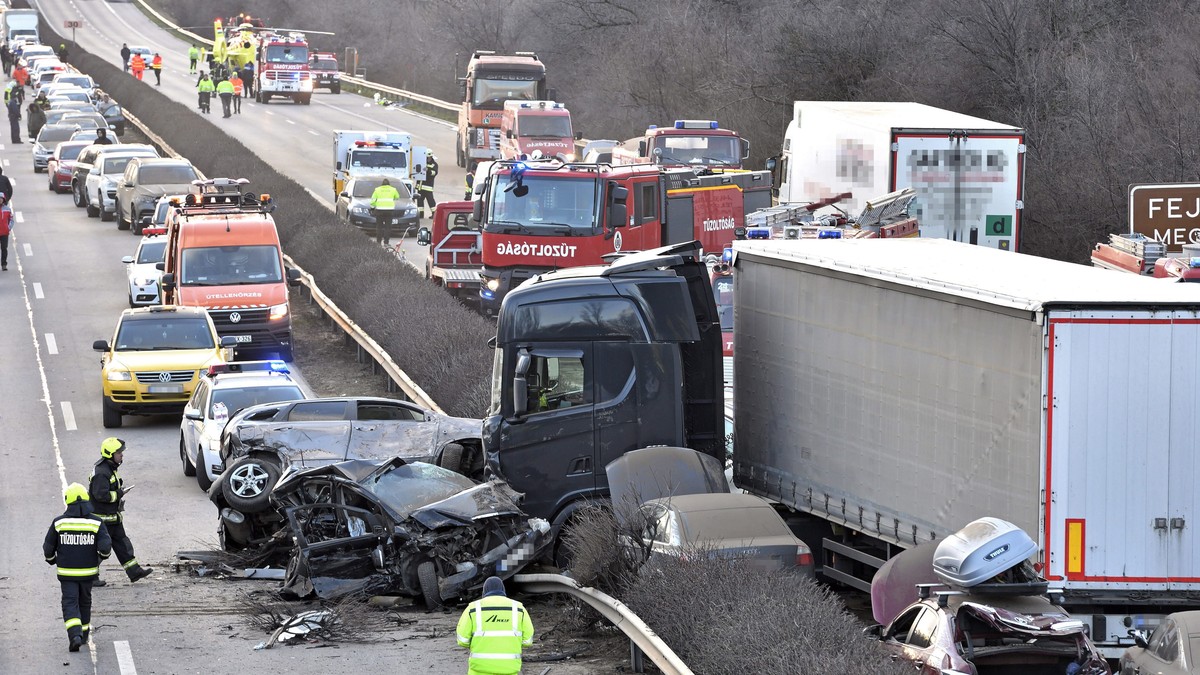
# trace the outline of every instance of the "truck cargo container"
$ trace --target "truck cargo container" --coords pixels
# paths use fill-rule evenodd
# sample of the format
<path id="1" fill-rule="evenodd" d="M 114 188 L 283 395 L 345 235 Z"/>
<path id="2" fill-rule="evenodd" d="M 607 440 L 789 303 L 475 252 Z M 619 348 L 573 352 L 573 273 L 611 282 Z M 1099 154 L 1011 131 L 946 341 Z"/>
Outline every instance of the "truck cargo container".
<path id="1" fill-rule="evenodd" d="M 1025 146 L 1022 128 L 916 103 L 795 101 L 793 118 L 788 125 L 781 154 L 770 160 L 780 203 L 808 203 L 851 192 L 838 206 L 854 213 L 872 198 L 911 186 L 918 193 L 912 214 L 920 223 L 920 236 L 951 239 L 1011 251 L 1019 250 L 1022 219 Z"/>
<path id="2" fill-rule="evenodd" d="M 1200 428 L 1200 291 L 1191 286 L 937 239 L 735 242 L 735 430 L 734 481 L 740 487 L 798 511 L 794 524 L 821 553 L 824 576 L 860 588 L 883 561 L 898 551 L 952 533 L 980 516 L 1000 517 L 1037 536 L 1036 566 L 1110 659 L 1133 642 L 1126 631 L 1151 627 L 1169 610 L 1200 607 L 1200 540 L 1190 535 L 1199 502 L 1200 465 L 1194 448 Z"/>

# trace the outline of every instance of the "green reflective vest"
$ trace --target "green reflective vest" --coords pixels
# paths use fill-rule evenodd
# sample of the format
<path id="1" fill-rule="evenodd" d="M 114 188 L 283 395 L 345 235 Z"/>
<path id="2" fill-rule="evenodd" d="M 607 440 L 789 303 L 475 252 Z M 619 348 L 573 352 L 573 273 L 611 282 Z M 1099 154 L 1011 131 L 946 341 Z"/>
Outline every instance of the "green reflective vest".
<path id="1" fill-rule="evenodd" d="M 191 47 L 188 51 L 189 60 L 195 61 L 199 60 L 199 50 L 195 47 Z"/>
<path id="2" fill-rule="evenodd" d="M 390 185 L 380 185 L 373 191 L 370 202 L 371 208 L 386 210 L 390 210 L 395 208 L 395 202 L 400 198 L 400 194 L 395 188 Z"/>
<path id="3" fill-rule="evenodd" d="M 223 80 L 218 84 L 216 86 L 216 91 L 220 94 L 227 93 L 231 94 L 234 93 L 234 87 L 232 83 L 228 80 Z"/>
<path id="4" fill-rule="evenodd" d="M 521 603 L 503 596 L 490 596 L 471 603 L 460 617 L 457 628 L 457 640 L 459 645 L 470 649 L 468 675 L 514 675 L 520 672 L 522 647 L 532 644 L 534 628 L 527 612 Z"/>
<path id="5" fill-rule="evenodd" d="M 198 92 L 213 92 L 215 88 L 213 82 L 209 79 L 205 79 L 200 81 L 197 87 Z"/>

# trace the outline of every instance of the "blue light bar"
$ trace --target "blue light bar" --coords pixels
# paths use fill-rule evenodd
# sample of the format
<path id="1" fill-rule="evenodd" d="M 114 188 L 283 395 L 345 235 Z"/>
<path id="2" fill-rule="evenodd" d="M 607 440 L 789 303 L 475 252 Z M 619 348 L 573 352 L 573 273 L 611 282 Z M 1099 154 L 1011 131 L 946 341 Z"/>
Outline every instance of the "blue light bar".
<path id="1" fill-rule="evenodd" d="M 1200 268 L 1200 257 L 1192 257 L 1189 262 L 1189 268 Z"/>
<path id="2" fill-rule="evenodd" d="M 732 260 L 732 247 L 725 247 L 722 254 L 721 261 L 729 264 Z"/>
<path id="3" fill-rule="evenodd" d="M 684 127 L 684 122 L 681 120 L 676 120 L 674 124 L 674 128 L 679 129 L 683 129 Z"/>
<path id="4" fill-rule="evenodd" d="M 281 372 L 286 373 L 290 372 L 287 365 L 285 361 L 281 360 L 272 360 L 268 362 L 271 371 L 276 372 Z"/>
<path id="5" fill-rule="evenodd" d="M 842 230 L 820 230 L 818 233 L 818 239 L 842 239 Z"/>
<path id="6" fill-rule="evenodd" d="M 649 130 L 653 130 L 657 129 L 657 125 L 650 125 L 646 128 Z"/>
<path id="7" fill-rule="evenodd" d="M 756 227 L 754 228 L 747 228 L 746 233 L 746 239 L 771 239 L 771 228 L 767 227 Z"/>
<path id="8" fill-rule="evenodd" d="M 711 121 L 710 124 L 710 128 L 713 129 L 717 129 L 719 124 L 715 121 Z"/>

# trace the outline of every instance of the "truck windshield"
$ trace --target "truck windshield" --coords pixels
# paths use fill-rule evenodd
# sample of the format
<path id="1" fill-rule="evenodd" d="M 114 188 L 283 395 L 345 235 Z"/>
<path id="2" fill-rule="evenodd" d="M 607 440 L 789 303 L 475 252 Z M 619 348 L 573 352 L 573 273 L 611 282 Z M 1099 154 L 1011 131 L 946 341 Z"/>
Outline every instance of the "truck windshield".
<path id="1" fill-rule="evenodd" d="M 269 62 L 278 63 L 308 63 L 308 51 L 307 47 L 301 46 L 295 46 L 273 45 L 266 48 L 266 53 L 265 60 Z"/>
<path id="2" fill-rule="evenodd" d="M 665 165 L 739 165 L 741 161 L 741 145 L 737 137 L 729 136 L 714 136 L 668 135 L 654 138 L 653 148 L 661 150 L 661 159 L 656 163 Z"/>
<path id="3" fill-rule="evenodd" d="M 407 166 L 406 159 L 407 153 L 397 150 L 390 151 L 382 150 L 354 149 L 351 154 L 350 166 L 354 168 L 375 168 L 402 169 Z"/>
<path id="4" fill-rule="evenodd" d="M 184 249 L 182 255 L 181 286 L 217 286 L 277 283 L 282 281 L 279 249 L 272 245 L 250 245 L 246 246 L 198 247 Z"/>
<path id="5" fill-rule="evenodd" d="M 534 80 L 486 79 L 476 79 L 473 94 L 473 105 L 479 107 L 486 107 L 500 110 L 506 100 L 537 100 L 538 81 Z"/>
<path id="6" fill-rule="evenodd" d="M 520 116 L 518 124 L 520 137 L 541 137 L 568 138 L 572 136 L 572 129 L 570 118 L 564 115 L 531 115 L 527 116 Z"/>
<path id="7" fill-rule="evenodd" d="M 599 212 L 601 191 L 595 178 L 573 178 L 526 175 L 521 183 L 529 191 L 522 196 L 517 196 L 517 190 L 506 190 L 511 177 L 502 175 L 495 178 L 496 186 L 492 189 L 491 206 L 485 229 L 491 232 L 505 232 L 518 231 L 544 235 L 591 234 L 595 229 Z"/>

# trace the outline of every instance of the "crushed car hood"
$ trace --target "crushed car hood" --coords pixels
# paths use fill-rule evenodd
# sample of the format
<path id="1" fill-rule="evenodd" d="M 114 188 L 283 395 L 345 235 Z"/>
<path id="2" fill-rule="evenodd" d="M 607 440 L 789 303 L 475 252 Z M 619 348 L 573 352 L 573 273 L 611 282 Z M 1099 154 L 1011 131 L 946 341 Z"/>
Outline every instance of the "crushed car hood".
<path id="1" fill-rule="evenodd" d="M 410 517 L 426 527 L 432 529 L 459 524 L 467 524 L 480 519 L 506 515 L 517 515 L 522 513 L 516 502 L 520 495 L 501 481 L 490 481 L 412 512 Z"/>
<path id="2" fill-rule="evenodd" d="M 291 463 L 308 467 L 356 459 L 385 459 L 398 456 L 410 459 L 431 459 L 447 443 L 465 438 L 478 438 L 481 430 L 481 420 L 440 416 L 422 423 L 396 423 L 384 421 L 354 421 L 332 420 L 325 423 L 253 422 L 240 423 L 231 430 L 230 437 L 234 455 L 239 456 L 253 450 L 271 450 Z"/>
<path id="3" fill-rule="evenodd" d="M 1030 636 L 1078 634 L 1084 632 L 1084 625 L 1081 621 L 1070 618 L 1066 611 L 1051 602 L 1043 596 L 1007 596 L 988 598 L 989 604 L 973 601 L 961 602 L 956 613 L 962 621 L 963 614 L 970 614 L 998 630 L 1006 632 L 1015 632 Z"/>

